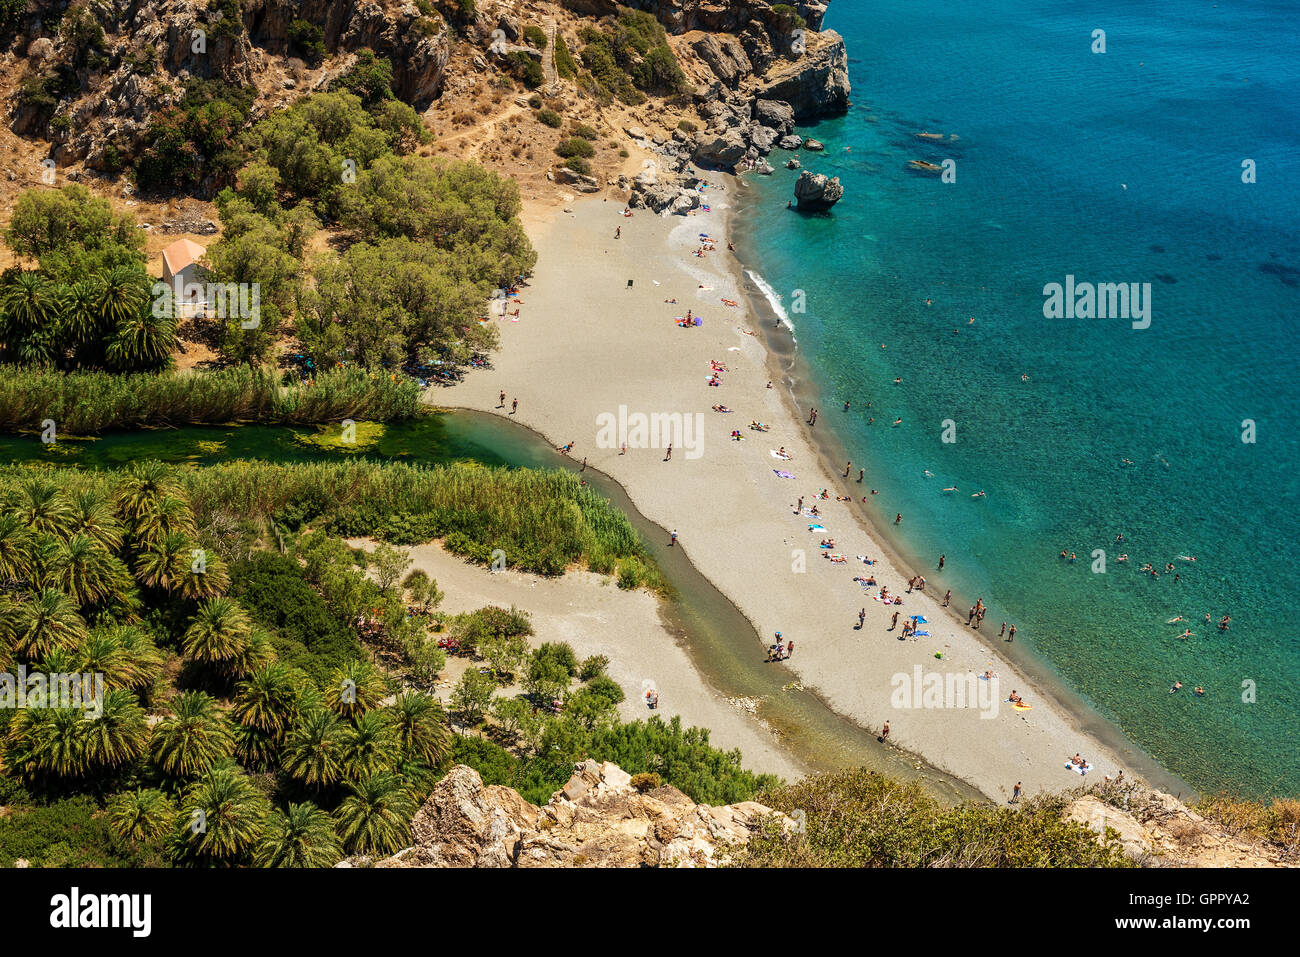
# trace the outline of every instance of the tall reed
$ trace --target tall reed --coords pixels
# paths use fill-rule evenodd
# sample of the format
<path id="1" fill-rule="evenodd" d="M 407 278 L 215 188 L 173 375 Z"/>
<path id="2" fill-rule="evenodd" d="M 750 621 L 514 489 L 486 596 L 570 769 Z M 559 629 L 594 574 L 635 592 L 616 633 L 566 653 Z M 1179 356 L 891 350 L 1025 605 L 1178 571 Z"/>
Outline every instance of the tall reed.
<path id="1" fill-rule="evenodd" d="M 61 434 L 91 434 L 114 428 L 143 428 L 236 422 L 255 422 L 275 424 L 312 424 L 351 418 L 390 422 L 417 414 L 419 385 L 406 377 L 349 369 L 331 370 L 299 384 L 282 386 L 276 372 L 244 366 L 216 371 L 119 375 L 102 372 L 64 372 L 12 366 L 0 370 L 0 431 L 37 431 L 50 419 Z"/>

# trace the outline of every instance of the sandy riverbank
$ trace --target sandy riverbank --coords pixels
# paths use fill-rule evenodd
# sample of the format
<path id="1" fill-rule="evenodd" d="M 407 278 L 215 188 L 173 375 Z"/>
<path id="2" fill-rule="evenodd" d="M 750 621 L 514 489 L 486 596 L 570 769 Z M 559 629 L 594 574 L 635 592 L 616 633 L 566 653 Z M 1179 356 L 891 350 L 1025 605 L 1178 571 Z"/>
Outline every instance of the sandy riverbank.
<path id="1" fill-rule="evenodd" d="M 714 692 L 700 677 L 661 618 L 659 600 L 644 590 L 630 592 L 619 589 L 611 578 L 575 570 L 555 579 L 509 570 L 495 572 L 467 562 L 434 544 L 407 548 L 413 562 L 410 570 L 423 569 L 447 595 L 439 608 L 453 615 L 491 605 L 519 608 L 530 615 L 535 634 L 528 640 L 534 649 L 545 642 L 568 642 L 580 658 L 601 654 L 609 658 L 608 674 L 625 690 L 626 700 L 619 706 L 622 720 L 631 721 L 657 715 L 666 721 L 679 715 L 684 725 L 709 728 L 711 745 L 727 750 L 740 748 L 746 768 L 796 780 L 806 772 L 781 749 L 775 737 L 756 719 Z M 469 663 L 464 658 L 451 658 L 439 694 L 445 700 Z M 660 696 L 658 709 L 650 712 L 641 697 L 643 682 L 652 681 Z M 358 539 L 348 541 L 354 547 L 374 548 L 374 541 Z"/>
<path id="2" fill-rule="evenodd" d="M 940 607 L 942 576 L 923 570 L 935 595 L 908 594 L 901 609 L 882 604 L 852 579 L 871 574 L 894 594 L 904 593 L 914 569 L 897 569 L 877 543 L 855 504 L 835 501 L 834 494 L 859 497 L 868 491 L 821 462 L 806 428 L 781 389 L 765 387 L 778 375 L 742 293 L 734 259 L 726 252 L 727 209 L 740 185 L 730 178 L 706 195 L 713 211 L 663 219 L 643 210 L 624 219 L 621 202 L 587 199 L 529 230 L 540 255 L 535 278 L 521 294 L 520 317 L 501 320 L 502 346 L 491 370 L 475 372 L 457 387 L 432 394 L 429 401 L 507 414 L 518 397 L 517 419 L 559 444 L 576 442 L 573 455 L 617 479 L 646 517 L 676 531 L 692 562 L 769 638 L 778 630 L 797 644 L 791 667 L 835 709 L 871 729 L 890 721 L 891 739 L 995 798 L 1008 796 L 1017 780 L 1029 791 L 1077 786 L 1082 778 L 1064 768 L 1066 758 L 1079 751 L 1094 765 L 1086 781 L 1119 771 L 1123 762 L 1079 729 L 1072 716 L 1040 699 L 1023 676 Z M 906 675 L 909 690 L 916 668 L 987 690 L 973 675 L 996 671 L 998 708 L 899 705 L 895 676 Z M 667 462 L 663 448 L 637 447 L 635 432 L 602 443 L 601 425 L 620 420 L 620 407 L 634 426 L 636 414 L 682 414 L 690 424 L 702 418 L 702 435 L 684 434 Z M 927 617 L 932 636 L 902 641 L 889 627 L 894 610 Z M 821 487 L 831 491 L 818 520 L 793 513 L 800 495 L 807 509 Z M 706 258 L 692 256 L 701 233 L 724 241 Z M 817 544 L 829 534 L 847 563 L 831 564 Z M 708 386 L 711 360 L 727 365 L 720 387 Z M 704 325 L 682 330 L 673 320 L 691 309 Z M 1034 709 L 1018 712 L 1003 700 L 1016 689 Z M 766 434 L 747 428 L 754 419 L 772 426 Z M 770 454 L 781 446 L 792 456 L 785 462 Z M 866 608 L 866 627 L 856 628 L 858 609 Z M 736 410 L 729 415 L 711 411 L 716 403 Z M 507 392 L 506 408 L 497 410 L 499 390 Z M 870 568 L 854 558 L 860 554 L 877 560 Z M 815 520 L 827 530 L 808 531 Z"/>

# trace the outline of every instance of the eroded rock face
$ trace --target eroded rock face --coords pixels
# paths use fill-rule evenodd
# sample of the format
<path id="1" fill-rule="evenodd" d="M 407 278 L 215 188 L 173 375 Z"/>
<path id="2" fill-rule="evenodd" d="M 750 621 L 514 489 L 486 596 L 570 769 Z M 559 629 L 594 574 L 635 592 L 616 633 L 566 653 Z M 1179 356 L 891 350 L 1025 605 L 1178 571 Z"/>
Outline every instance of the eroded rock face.
<path id="1" fill-rule="evenodd" d="M 828 179 L 824 174 L 803 170 L 795 184 L 795 196 L 797 204 L 800 209 L 812 211 L 823 211 L 828 210 L 843 197 L 843 188 L 838 177 Z"/>
<path id="2" fill-rule="evenodd" d="M 850 104 L 851 85 L 849 81 L 847 52 L 842 37 L 833 30 L 818 34 L 809 34 L 807 53 L 787 68 L 773 71 L 758 91 L 759 98 L 786 101 L 792 108 L 796 120 L 805 121 L 846 112 Z"/>
<path id="3" fill-rule="evenodd" d="M 412 822 L 414 846 L 374 865 L 380 867 L 677 867 L 714 866 L 726 860 L 732 848 L 744 844 L 758 824 L 775 812 L 752 801 L 718 808 L 696 804 L 675 788 L 664 786 L 642 794 L 631 786 L 631 777 L 615 765 L 588 761 L 578 766 L 570 781 L 541 809 L 532 806 L 510 788 L 485 786 L 475 770 L 458 765 L 437 785 Z M 794 828 L 794 821 L 777 814 L 784 827 Z"/>

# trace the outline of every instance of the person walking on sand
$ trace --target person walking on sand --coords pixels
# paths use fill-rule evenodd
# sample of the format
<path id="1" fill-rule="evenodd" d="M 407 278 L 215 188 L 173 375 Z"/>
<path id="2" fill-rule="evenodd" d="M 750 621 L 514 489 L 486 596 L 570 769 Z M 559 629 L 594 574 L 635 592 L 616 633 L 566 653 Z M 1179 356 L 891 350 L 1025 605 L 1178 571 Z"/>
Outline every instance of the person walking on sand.
<path id="1" fill-rule="evenodd" d="M 803 497 L 801 496 L 798 500 L 795 511 L 796 514 L 802 512 Z"/>
<path id="2" fill-rule="evenodd" d="M 670 543 L 670 547 L 676 545 L 678 538 L 678 532 L 674 529 L 671 534 Z"/>
<path id="3" fill-rule="evenodd" d="M 846 466 L 842 477 L 848 478 L 850 471 L 851 465 L 851 461 L 846 462 Z"/>
<path id="4" fill-rule="evenodd" d="M 887 743 L 890 732 L 889 722 L 886 721 L 883 726 L 879 740 L 882 743 Z"/>
<path id="5" fill-rule="evenodd" d="M 671 443 L 667 446 L 666 455 L 664 461 L 670 461 L 672 452 L 672 445 Z"/>
<path id="6" fill-rule="evenodd" d="M 943 600 L 943 607 L 948 607 L 951 601 L 952 593 L 949 588 Z"/>
<path id="7" fill-rule="evenodd" d="M 503 389 L 502 391 L 500 391 L 498 408 L 503 408 L 505 405 L 506 394 Z"/>
<path id="8" fill-rule="evenodd" d="M 890 628 L 888 630 L 892 631 L 897 625 L 899 616 L 899 612 L 895 611 L 893 615 Z"/>
<path id="9" fill-rule="evenodd" d="M 865 620 L 865 614 L 866 616 L 865 608 L 861 608 L 858 614 L 859 629 L 864 628 Z"/>
<path id="10" fill-rule="evenodd" d="M 512 401 L 511 413 L 512 415 L 516 413 L 518 404 L 518 400 L 516 396 Z"/>
<path id="11" fill-rule="evenodd" d="M 998 637 L 1003 637 L 1006 631 L 1007 627 L 1007 622 L 1004 621 L 1001 626 L 1000 632 Z"/>
<path id="12" fill-rule="evenodd" d="M 616 228 L 616 232 L 615 237 L 617 239 L 621 239 L 621 225 Z"/>
<path id="13" fill-rule="evenodd" d="M 1014 787 L 1013 791 L 1013 795 L 1009 802 L 1014 804 L 1019 802 L 1022 794 L 1022 782 L 1017 782 Z"/>

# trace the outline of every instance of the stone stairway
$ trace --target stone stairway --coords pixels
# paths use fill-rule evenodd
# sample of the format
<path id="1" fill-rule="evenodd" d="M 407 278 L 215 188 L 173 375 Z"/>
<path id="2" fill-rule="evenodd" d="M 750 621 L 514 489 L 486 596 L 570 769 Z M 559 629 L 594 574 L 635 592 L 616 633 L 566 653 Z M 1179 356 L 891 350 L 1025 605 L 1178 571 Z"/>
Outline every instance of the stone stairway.
<path id="1" fill-rule="evenodd" d="M 555 64 L 555 51 L 557 31 L 557 26 L 553 18 L 548 16 L 543 18 L 542 23 L 547 42 L 542 58 L 542 63 L 544 75 L 544 87 L 549 90 L 554 89 L 558 84 L 558 76 Z"/>

